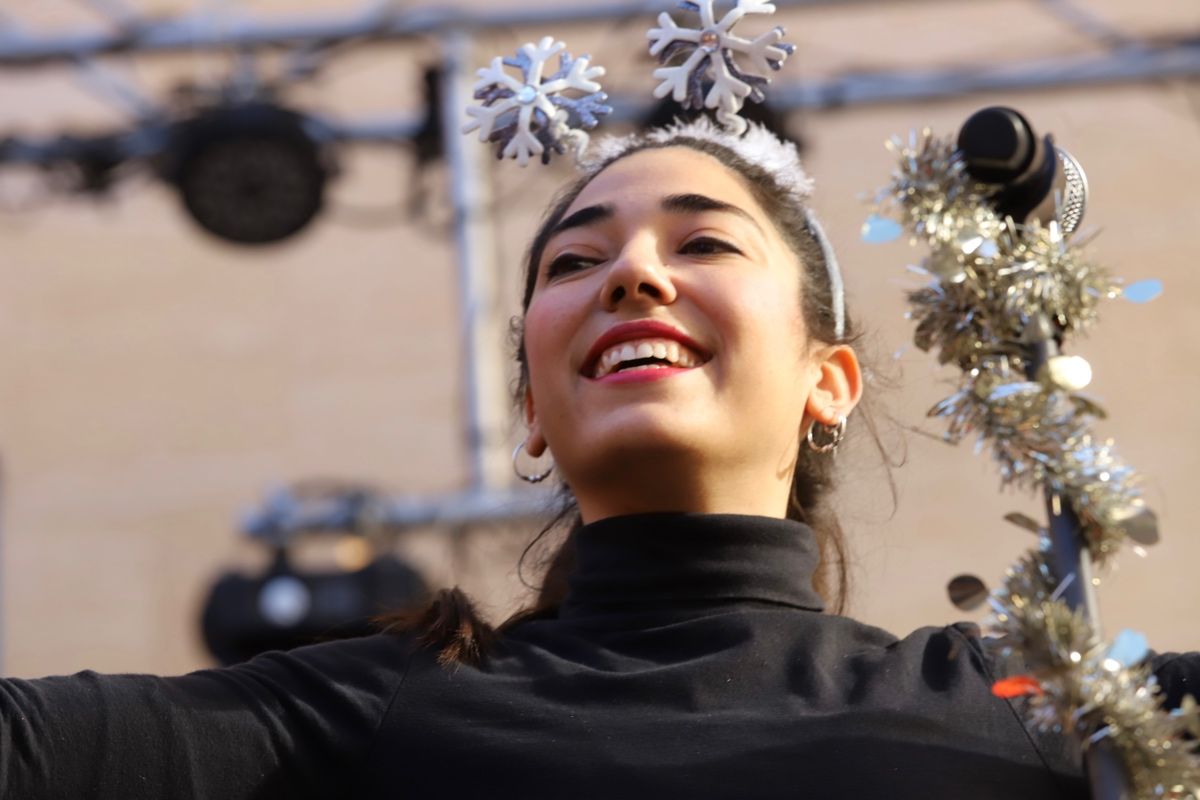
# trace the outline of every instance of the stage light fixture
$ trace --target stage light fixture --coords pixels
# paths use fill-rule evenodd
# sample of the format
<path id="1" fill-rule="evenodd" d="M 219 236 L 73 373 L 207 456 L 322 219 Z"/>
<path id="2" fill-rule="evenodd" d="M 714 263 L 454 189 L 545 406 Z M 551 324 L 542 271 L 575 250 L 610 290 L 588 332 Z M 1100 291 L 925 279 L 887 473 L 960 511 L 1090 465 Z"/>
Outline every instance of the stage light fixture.
<path id="1" fill-rule="evenodd" d="M 303 230 L 322 208 L 327 181 L 337 172 L 330 148 L 326 146 L 327 135 L 315 121 L 295 111 L 271 103 L 255 102 L 210 108 L 172 125 L 160 169 L 165 179 L 177 188 L 187 211 L 203 229 L 220 238 L 234 243 L 255 245 L 279 242 Z"/>
<path id="2" fill-rule="evenodd" d="M 247 536 L 271 551 L 271 563 L 262 573 L 226 572 L 210 588 L 200 620 L 204 643 L 219 663 L 226 665 L 237 663 L 269 650 L 283 650 L 323 641 L 367 635 L 376 631 L 371 619 L 385 613 L 413 607 L 428 598 L 431 590 L 419 572 L 392 553 L 398 531 L 384 527 L 374 513 L 379 501 L 375 494 L 358 490 L 343 490 L 333 493 L 299 495 L 288 492 L 278 493 L 265 513 L 243 527 Z M 336 536 L 332 566 L 315 569 L 302 567 L 296 551 L 310 538 Z"/>

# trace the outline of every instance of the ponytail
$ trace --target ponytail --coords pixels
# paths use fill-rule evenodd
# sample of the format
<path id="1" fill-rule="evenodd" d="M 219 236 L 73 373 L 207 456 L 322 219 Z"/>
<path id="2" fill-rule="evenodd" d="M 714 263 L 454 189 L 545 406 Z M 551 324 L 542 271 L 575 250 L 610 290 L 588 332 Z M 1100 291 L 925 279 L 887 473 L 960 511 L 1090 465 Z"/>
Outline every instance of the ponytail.
<path id="1" fill-rule="evenodd" d="M 569 576 L 575 568 L 575 533 L 583 524 L 572 503 L 564 503 L 559 512 L 524 549 L 517 571 L 533 547 L 546 535 L 570 519 L 570 528 L 564 539 L 543 562 L 545 569 L 534 603 L 513 613 L 497 627 L 484 620 L 471 600 L 459 587 L 441 590 L 423 607 L 395 612 L 376 618 L 375 623 L 385 633 L 414 633 L 419 646 L 437 652 L 437 662 L 444 667 L 463 664 L 479 667 L 503 633 L 516 625 L 530 620 L 556 617 L 567 590 Z M 564 491 L 564 499 L 571 497 Z"/>
<path id="2" fill-rule="evenodd" d="M 462 590 L 457 587 L 439 590 L 427 605 L 418 609 L 395 612 L 376 619 L 376 623 L 384 633 L 397 633 L 412 632 L 418 634 L 416 640 L 419 646 L 437 651 L 437 662 L 443 666 L 458 664 L 479 665 L 498 638 L 498 632 L 482 618 L 474 604 Z"/>

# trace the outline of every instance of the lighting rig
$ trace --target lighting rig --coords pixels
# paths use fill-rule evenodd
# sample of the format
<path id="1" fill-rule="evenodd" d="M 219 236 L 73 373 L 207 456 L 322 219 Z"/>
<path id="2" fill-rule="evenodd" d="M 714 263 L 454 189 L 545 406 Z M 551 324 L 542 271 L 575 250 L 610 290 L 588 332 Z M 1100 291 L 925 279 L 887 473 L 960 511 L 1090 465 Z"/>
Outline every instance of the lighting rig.
<path id="1" fill-rule="evenodd" d="M 262 509 L 245 519 L 241 532 L 270 554 L 270 565 L 257 575 L 233 571 L 221 575 L 211 587 L 202 613 L 201 630 L 208 650 L 223 665 L 238 663 L 268 650 L 292 648 L 321 641 L 364 635 L 373 630 L 372 619 L 383 613 L 412 607 L 429 596 L 429 590 L 418 571 L 394 555 L 395 545 L 408 526 L 395 524 L 388 514 L 388 501 L 369 487 L 310 483 L 273 492 Z M 297 550 L 318 537 L 332 541 L 332 564 L 319 568 L 298 564 Z"/>
<path id="2" fill-rule="evenodd" d="M 38 32 L 0 23 L 0 70 L 69 64 L 133 118 L 127 126 L 99 134 L 0 138 L 0 166 L 22 164 L 44 167 L 59 191 L 99 196 L 128 174 L 146 171 L 177 189 L 187 213 L 206 231 L 235 244 L 263 244 L 281 241 L 304 229 L 322 210 L 326 186 L 336 175 L 338 146 L 366 142 L 416 145 L 423 159 L 438 158 L 447 151 L 437 137 L 456 135 L 457 125 L 444 129 L 439 102 L 456 61 L 452 43 L 471 32 L 524 25 L 596 23 L 650 15 L 675 4 L 668 2 L 592 2 L 545 10 L 513 8 L 473 11 L 428 7 L 404 8 L 395 0 L 374 0 L 351 12 L 260 20 L 210 9 L 166 19 L 145 17 L 117 0 L 85 0 L 105 17 L 105 23 L 90 29 Z M 1200 38 L 1196 31 L 1169 41 L 1148 42 L 1131 39 L 1068 0 L 1047 0 L 1038 6 L 1105 48 L 1102 54 L 932 70 L 850 73 L 826 79 L 779 84 L 771 96 L 775 112 L 946 97 L 986 91 L 1006 91 L 1200 76 Z M 427 71 L 424 111 L 372 119 L 335 119 L 294 106 L 287 91 L 316 77 L 335 57 L 365 44 L 433 37 L 441 41 L 445 62 Z M 147 57 L 179 51 L 236 53 L 236 65 L 222 85 L 190 85 L 169 99 L 152 98 L 104 67 L 109 57 Z M 645 120 L 654 108 L 631 96 L 613 98 L 614 120 Z M 777 7 L 864 6 L 880 0 L 776 0 Z M 282 54 L 281 66 L 270 76 L 260 73 L 260 54 Z"/>
<path id="3" fill-rule="evenodd" d="M 272 491 L 261 506 L 245 515 L 241 524 L 242 537 L 269 553 L 269 567 L 257 573 L 230 571 L 219 576 L 209 591 L 202 614 L 201 628 L 206 646 L 219 662 L 230 665 L 270 649 L 285 649 L 315 642 L 361 635 L 373 630 L 372 619 L 383 613 L 411 608 L 429 596 L 429 589 L 415 568 L 394 555 L 397 543 L 411 530 L 435 528 L 462 533 L 483 521 L 531 519 L 544 513 L 544 498 L 528 492 L 507 496 L 477 492 L 429 498 L 398 498 L 364 485 L 333 481 L 308 481 Z M 332 558 L 328 567 L 316 568 L 300 563 L 297 552 L 319 538 L 331 544 Z"/>

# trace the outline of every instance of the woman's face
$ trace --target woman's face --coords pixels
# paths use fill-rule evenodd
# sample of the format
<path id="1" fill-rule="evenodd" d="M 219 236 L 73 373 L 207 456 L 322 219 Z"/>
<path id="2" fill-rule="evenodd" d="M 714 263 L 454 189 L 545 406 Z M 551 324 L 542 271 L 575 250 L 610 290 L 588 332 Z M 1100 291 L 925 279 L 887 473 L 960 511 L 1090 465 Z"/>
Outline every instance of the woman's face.
<path id="1" fill-rule="evenodd" d="M 544 250 L 524 323 L 529 376 L 526 410 L 530 428 L 529 451 L 536 456 L 546 445 L 577 498 L 585 520 L 640 510 L 710 510 L 712 493 L 749 492 L 764 481 L 788 487 L 808 403 L 822 420 L 830 399 L 813 396 L 824 372 L 807 338 L 800 305 L 800 263 L 738 175 L 710 156 L 683 146 L 640 151 L 613 164 L 592 180 L 569 207 Z M 784 513 L 786 488 L 777 508 L 731 508 L 749 513 Z M 628 507 L 622 502 L 641 496 Z"/>

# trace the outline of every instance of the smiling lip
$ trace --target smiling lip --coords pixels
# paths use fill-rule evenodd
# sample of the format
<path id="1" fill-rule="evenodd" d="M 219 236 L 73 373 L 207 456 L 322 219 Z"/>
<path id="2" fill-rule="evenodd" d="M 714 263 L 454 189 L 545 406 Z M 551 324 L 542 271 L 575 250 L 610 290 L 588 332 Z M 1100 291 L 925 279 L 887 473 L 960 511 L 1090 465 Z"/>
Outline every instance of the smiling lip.
<path id="1" fill-rule="evenodd" d="M 610 347 L 631 340 L 647 338 L 658 338 L 674 340 L 699 355 L 702 361 L 706 361 L 712 356 L 695 341 L 677 329 L 664 323 L 651 320 L 643 320 L 615 325 L 597 339 L 588 352 L 579 374 L 589 378 L 594 374 L 596 364 L 602 353 Z M 671 368 L 672 373 L 683 370 Z M 669 371 L 665 369 L 656 371 Z"/>
<path id="2" fill-rule="evenodd" d="M 600 378 L 592 379 L 599 383 L 610 383 L 614 384 L 629 383 L 641 383 L 661 380 L 688 371 L 695 368 L 665 367 L 642 369 L 609 373 Z"/>

